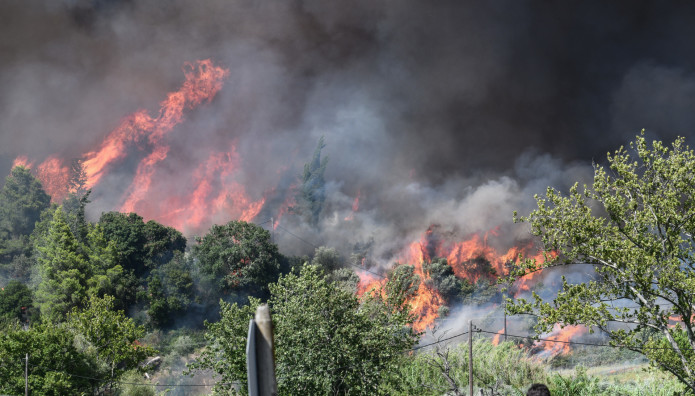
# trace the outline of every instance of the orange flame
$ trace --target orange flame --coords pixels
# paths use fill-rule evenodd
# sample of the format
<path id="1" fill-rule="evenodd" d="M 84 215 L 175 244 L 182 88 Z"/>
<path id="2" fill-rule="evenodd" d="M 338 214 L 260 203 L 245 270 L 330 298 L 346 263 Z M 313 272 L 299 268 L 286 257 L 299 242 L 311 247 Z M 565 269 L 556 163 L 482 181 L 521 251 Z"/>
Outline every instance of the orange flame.
<path id="1" fill-rule="evenodd" d="M 257 216 L 264 204 L 265 198 L 254 201 L 247 196 L 242 185 L 233 178 L 238 168 L 238 156 L 233 146 L 230 152 L 212 154 L 205 163 L 200 165 L 194 174 L 192 184 L 196 187 L 189 195 L 182 198 L 172 197 L 158 208 L 148 207 L 148 216 L 182 230 L 196 229 L 205 222 L 211 222 L 218 218 L 234 218 L 245 221 L 250 221 Z M 165 213 L 156 211 L 161 208 Z"/>
<path id="2" fill-rule="evenodd" d="M 17 157 L 16 157 L 14 161 L 13 162 L 12 168 L 14 168 L 19 166 L 27 168 L 32 168 L 33 166 L 33 161 L 29 161 L 28 157 L 21 155 Z"/>
<path id="3" fill-rule="evenodd" d="M 36 173 L 38 178 L 41 182 L 44 189 L 51 197 L 52 202 L 60 202 L 66 197 L 69 192 L 68 188 L 68 184 L 70 177 L 70 169 L 66 166 L 63 165 L 63 161 L 56 157 L 50 157 L 37 166 Z"/>
<path id="4" fill-rule="evenodd" d="M 550 335 L 545 337 L 544 338 L 550 341 L 538 341 L 535 345 L 542 347 L 544 352 L 551 356 L 554 356 L 558 354 L 566 354 L 570 352 L 571 346 L 568 342 L 573 338 L 586 333 L 588 331 L 586 327 L 570 325 L 563 328 L 558 324 L 555 324 L 554 328 Z"/>
<path id="5" fill-rule="evenodd" d="M 512 247 L 502 254 L 487 244 L 488 235 L 497 236 L 497 229 L 482 235 L 476 234 L 465 240 L 456 240 L 454 236 L 440 232 L 436 226 L 431 226 L 422 237 L 420 241 L 412 243 L 396 258 L 397 262 L 414 266 L 416 274 L 420 277 L 421 283 L 415 295 L 407 302 L 417 318 L 413 326 L 416 331 L 422 331 L 431 327 L 438 316 L 438 309 L 446 303 L 439 292 L 427 286 L 426 281 L 431 277 L 423 268 L 423 263 L 430 263 L 435 257 L 445 257 L 458 279 L 466 279 L 473 284 L 484 277 L 493 280 L 508 273 L 508 264 L 518 261 L 519 253 L 528 257 L 528 252 L 533 251 L 533 245 L 529 243 L 521 247 Z M 385 281 L 361 274 L 358 295 L 378 286 Z M 536 273 L 528 276 L 520 286 L 520 290 L 528 289 Z M 534 257 L 541 262 L 543 258 L 542 253 Z"/>
<path id="6" fill-rule="evenodd" d="M 149 190 L 156 165 L 167 157 L 169 146 L 163 143 L 162 139 L 178 124 L 182 122 L 184 109 L 194 107 L 206 100 L 210 101 L 222 87 L 222 80 L 228 76 L 229 71 L 220 67 L 213 66 L 211 60 L 197 61 L 197 67 L 187 63 L 188 70 L 184 70 L 186 80 L 178 91 L 169 94 L 166 100 L 161 103 L 161 107 L 158 117 L 150 118 L 146 113 L 136 119 L 140 122 L 134 125 L 135 129 L 148 133 L 148 142 L 154 147 L 153 151 L 142 160 L 137 168 L 136 175 L 129 189 L 129 194 L 121 208 L 123 212 L 133 212 L 138 202 L 144 198 Z"/>
<path id="7" fill-rule="evenodd" d="M 344 218 L 345 221 L 352 221 L 354 218 L 354 214 L 358 211 L 359 207 L 359 202 L 360 196 L 361 191 L 359 189 L 358 192 L 353 202 L 352 207 L 352 211 L 349 215 Z"/>

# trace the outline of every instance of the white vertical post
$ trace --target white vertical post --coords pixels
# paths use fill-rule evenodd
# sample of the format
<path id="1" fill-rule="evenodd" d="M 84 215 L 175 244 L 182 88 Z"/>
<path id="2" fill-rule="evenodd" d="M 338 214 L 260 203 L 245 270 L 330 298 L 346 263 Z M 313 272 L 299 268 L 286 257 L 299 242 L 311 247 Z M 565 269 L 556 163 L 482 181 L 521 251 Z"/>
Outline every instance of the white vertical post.
<path id="1" fill-rule="evenodd" d="M 473 329 L 472 320 L 469 320 L 469 335 L 468 339 L 469 343 L 469 357 L 468 361 L 469 365 L 469 392 L 470 396 L 473 396 L 474 389 L 473 388 L 473 337 L 472 339 Z"/>
<path id="2" fill-rule="evenodd" d="M 29 392 L 28 385 L 28 352 L 25 356 L 25 396 L 28 396 Z"/>
<path id="3" fill-rule="evenodd" d="M 249 396 L 277 396 L 278 393 L 275 375 L 274 354 L 272 321 L 270 315 L 269 307 L 265 304 L 258 307 L 256 311 L 255 318 L 250 321 L 247 343 L 247 367 L 249 391 Z"/>

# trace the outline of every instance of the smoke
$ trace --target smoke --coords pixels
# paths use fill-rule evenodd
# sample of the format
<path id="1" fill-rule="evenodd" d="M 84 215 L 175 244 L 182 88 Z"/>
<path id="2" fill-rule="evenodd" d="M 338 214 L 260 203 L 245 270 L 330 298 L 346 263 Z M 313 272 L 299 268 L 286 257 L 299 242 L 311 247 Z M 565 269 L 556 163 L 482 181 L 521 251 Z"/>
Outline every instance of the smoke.
<path id="1" fill-rule="evenodd" d="M 69 160 L 94 149 L 127 115 L 143 108 L 155 116 L 160 102 L 183 82 L 183 64 L 208 57 L 231 72 L 215 99 L 185 113 L 185 120 L 167 136 L 168 155 L 154 175 L 148 206 L 158 206 L 170 196 L 185 196 L 192 188 L 188 183 L 211 155 L 235 151 L 233 179 L 254 201 L 275 191 L 274 204 L 284 203 L 284 193 L 309 158 L 320 136 L 326 136 L 328 196 L 318 233 L 288 214 L 282 221 L 310 244 L 278 231 L 277 239 L 284 252 L 301 254 L 313 250 L 312 244 L 340 245 L 346 255 L 358 247 L 369 247 L 377 265 L 386 265 L 403 243 L 416 240 L 431 223 L 462 236 L 510 224 L 512 211 L 527 212 L 533 207 L 532 196 L 550 185 L 565 189 L 572 181 L 589 181 L 591 161 L 602 162 L 607 151 L 625 143 L 643 127 L 654 137 L 670 140 L 677 134 L 692 136 L 695 56 L 689 50 L 694 27 L 690 21 L 695 5 L 663 7 L 648 1 L 632 2 L 629 6 L 596 1 L 555 5 L 539 2 L 442 1 L 434 3 L 376 0 L 341 3 L 316 0 L 275 2 L 206 0 L 202 1 L 92 0 L 37 1 L 0 3 L 0 51 L 4 54 L 0 66 L 0 170 L 7 173 L 15 156 L 25 155 L 38 163 L 51 154 Z M 148 154 L 148 145 L 133 146 L 126 160 L 114 167 L 93 192 L 90 216 L 118 208 L 140 160 Z M 502 246 L 526 237 L 528 230 L 519 225 L 500 237 Z M 359 192 L 359 208 L 349 222 L 345 220 Z M 231 220 L 218 213 L 209 220 L 220 223 Z M 187 232 L 203 233 L 208 224 Z"/>

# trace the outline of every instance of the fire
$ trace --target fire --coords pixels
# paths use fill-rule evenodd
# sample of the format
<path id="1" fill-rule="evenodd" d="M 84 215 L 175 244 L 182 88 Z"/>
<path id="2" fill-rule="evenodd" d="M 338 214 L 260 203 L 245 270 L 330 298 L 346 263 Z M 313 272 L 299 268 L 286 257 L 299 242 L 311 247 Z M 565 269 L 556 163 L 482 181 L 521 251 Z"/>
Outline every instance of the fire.
<path id="1" fill-rule="evenodd" d="M 520 247 L 513 247 L 503 252 L 497 250 L 488 244 L 489 235 L 497 236 L 498 230 L 493 230 L 482 235 L 475 234 L 464 240 L 459 240 L 455 234 L 442 232 L 437 226 L 431 226 L 422 237 L 420 241 L 411 243 L 403 252 L 396 256 L 396 262 L 414 266 L 416 274 L 420 277 L 421 283 L 414 297 L 407 301 L 417 318 L 413 326 L 415 330 L 422 331 L 432 326 L 437 318 L 439 308 L 446 303 L 437 290 L 425 286 L 430 276 L 423 268 L 423 264 L 432 262 L 434 258 L 441 257 L 445 258 L 457 277 L 474 283 L 484 278 L 494 281 L 500 276 L 508 274 L 508 265 L 517 261 L 520 254 L 528 258 L 535 247 L 530 243 Z M 360 278 L 359 295 L 370 289 L 377 288 L 386 281 L 361 274 Z M 537 273 L 526 276 L 517 289 L 517 293 L 528 289 Z M 533 257 L 542 262 L 543 254 L 538 254 Z"/>
<path id="2" fill-rule="evenodd" d="M 14 161 L 13 162 L 12 168 L 20 166 L 23 167 L 28 168 L 32 168 L 34 163 L 30 161 L 27 156 L 19 155 L 21 156 L 16 157 Z"/>
<path id="3" fill-rule="evenodd" d="M 551 341 L 540 341 L 536 342 L 536 346 L 542 347 L 544 353 L 548 354 L 550 356 L 554 356 L 558 354 L 566 354 L 570 352 L 570 345 L 568 342 L 573 338 L 586 333 L 588 331 L 586 327 L 573 325 L 562 327 L 558 324 L 555 324 L 554 328 L 550 335 L 543 338 Z M 558 342 L 552 342 L 554 341 L 560 341 Z"/>
<path id="4" fill-rule="evenodd" d="M 496 346 L 497 345 L 499 345 L 501 338 L 504 333 L 504 329 L 500 329 L 492 339 L 492 344 Z"/>
<path id="5" fill-rule="evenodd" d="M 259 213 L 265 201 L 265 197 L 255 201 L 248 197 L 243 187 L 234 177 L 238 167 L 239 158 L 233 145 L 229 152 L 216 153 L 210 156 L 205 163 L 200 165 L 193 175 L 193 180 L 188 184 L 196 186 L 188 196 L 170 198 L 162 207 L 167 209 L 165 213 L 152 212 L 150 217 L 179 229 L 197 229 L 206 222 L 211 222 L 216 218 L 237 218 L 244 221 L 251 221 Z"/>
<path id="6" fill-rule="evenodd" d="M 360 196 L 361 191 L 359 189 L 358 192 L 353 202 L 352 207 L 352 211 L 349 215 L 344 218 L 345 221 L 352 221 L 354 218 L 354 214 L 358 211 L 359 207 L 359 202 Z"/>
<path id="7" fill-rule="evenodd" d="M 149 143 L 154 147 L 151 153 L 142 160 L 137 168 L 136 175 L 129 189 L 129 194 L 121 208 L 122 212 L 130 212 L 135 211 L 137 203 L 145 197 L 150 188 L 152 177 L 156 170 L 156 165 L 167 157 L 169 147 L 162 140 L 175 126 L 183 121 L 183 112 L 185 108 L 193 108 L 203 102 L 212 100 L 217 93 L 222 87 L 222 81 L 228 76 L 229 71 L 220 67 L 213 66 L 210 60 L 197 61 L 197 68 L 190 64 L 186 65 L 190 70 L 185 71 L 186 80 L 178 91 L 169 94 L 166 100 L 162 102 L 159 114 L 156 118 L 151 118 L 146 114 L 136 118 L 140 122 L 134 125 L 135 129 L 147 134 Z"/>
<path id="8" fill-rule="evenodd" d="M 93 188 L 107 172 L 110 165 L 125 158 L 127 154 L 127 148 L 133 143 L 138 143 L 146 136 L 148 141 L 154 148 L 153 152 L 142 161 L 138 168 L 136 177 L 131 187 L 131 192 L 123 207 L 133 207 L 147 190 L 153 171 L 153 166 L 165 158 L 168 151 L 168 146 L 162 142 L 162 138 L 178 124 L 183 121 L 183 111 L 187 108 L 191 109 L 206 101 L 211 101 L 222 87 L 223 81 L 229 74 L 229 70 L 213 65 L 210 59 L 199 61 L 194 64 L 187 64 L 184 70 L 185 81 L 179 90 L 171 93 L 167 97 L 160 105 L 161 107 L 156 117 L 151 117 L 146 110 L 139 110 L 122 121 L 120 125 L 110 133 L 102 143 L 99 149 L 85 154 L 83 163 L 87 177 L 86 188 Z"/>
<path id="9" fill-rule="evenodd" d="M 121 200 L 120 212 L 136 212 L 148 219 L 153 219 L 185 231 L 195 231 L 217 221 L 227 221 L 231 218 L 250 221 L 258 215 L 265 203 L 265 197 L 250 197 L 239 179 L 240 159 L 233 144 L 227 151 L 213 152 L 199 164 L 191 176 L 181 175 L 180 185 L 176 192 L 163 191 L 157 183 L 156 173 L 165 167 L 170 148 L 167 138 L 171 131 L 185 120 L 185 112 L 213 99 L 222 88 L 224 81 L 229 76 L 229 70 L 215 65 L 210 59 L 184 64 L 184 81 L 178 90 L 168 94 L 155 115 L 141 109 L 128 116 L 113 130 L 109 133 L 97 148 L 84 154 L 81 159 L 86 179 L 85 188 L 97 188 L 105 176 L 137 149 L 146 152 L 138 164 L 133 177 Z M 68 193 L 68 182 L 71 176 L 70 169 L 59 156 L 51 156 L 35 168 L 35 172 L 54 202 L 60 202 Z M 32 162 L 25 156 L 18 156 L 13 165 L 32 166 Z"/>
<path id="10" fill-rule="evenodd" d="M 64 165 L 62 160 L 56 157 L 49 157 L 37 167 L 36 171 L 38 179 L 40 180 L 44 189 L 51 197 L 52 202 L 60 202 L 66 197 L 69 192 L 68 188 L 70 176 L 70 168 Z"/>

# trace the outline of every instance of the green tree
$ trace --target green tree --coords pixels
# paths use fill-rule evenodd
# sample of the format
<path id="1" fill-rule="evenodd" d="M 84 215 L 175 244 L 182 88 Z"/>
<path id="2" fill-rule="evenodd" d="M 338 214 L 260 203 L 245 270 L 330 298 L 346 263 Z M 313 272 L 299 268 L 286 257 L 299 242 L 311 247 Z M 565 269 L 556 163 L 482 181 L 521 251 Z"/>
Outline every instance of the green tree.
<path id="1" fill-rule="evenodd" d="M 279 274 L 279 267 L 280 255 L 276 246 L 270 240 L 270 232 L 257 225 L 241 221 L 232 221 L 224 225 L 213 225 L 208 234 L 198 239 L 193 251 L 198 260 L 201 272 L 211 280 L 220 292 L 228 292 L 238 290 L 243 290 L 258 296 L 266 296 L 268 291 L 268 284 L 276 281 Z"/>
<path id="2" fill-rule="evenodd" d="M 152 271 L 148 280 L 148 287 L 150 306 L 148 310 L 148 314 L 152 323 L 156 326 L 161 327 L 171 324 L 177 317 L 186 312 L 194 298 L 194 281 L 191 269 L 190 260 L 178 251 L 174 258 L 167 263 Z"/>
<path id="3" fill-rule="evenodd" d="M 29 169 L 19 166 L 12 169 L 10 174 L 6 179 L 5 184 L 0 192 L 0 216 L 2 229 L 12 237 L 31 234 L 35 224 L 39 219 L 42 211 L 49 207 L 50 203 L 50 196 L 44 191 L 40 182 L 31 174 Z"/>
<path id="4" fill-rule="evenodd" d="M 80 306 L 86 299 L 88 287 L 88 280 L 92 275 L 92 267 L 84 250 L 72 233 L 66 221 L 62 208 L 58 207 L 55 211 L 45 237 L 40 239 L 40 243 L 36 246 L 40 280 L 36 294 L 36 301 L 43 317 L 51 321 L 60 321 L 74 307 Z"/>
<path id="5" fill-rule="evenodd" d="M 75 345 L 73 333 L 62 326 L 57 326 L 46 324 L 40 324 L 25 330 L 18 326 L 5 326 L 0 333 L 0 394 L 11 394 L 15 395 L 24 394 L 25 384 L 24 374 L 26 353 L 29 355 L 28 374 L 28 383 L 32 395 L 68 395 L 93 394 L 99 385 L 99 381 L 94 379 L 92 370 L 93 364 L 84 354 L 80 353 Z"/>
<path id="6" fill-rule="evenodd" d="M 548 331 L 557 323 L 564 325 L 584 324 L 606 331 L 614 344 L 626 346 L 647 356 L 652 364 L 672 373 L 695 392 L 695 333 L 693 329 L 695 306 L 695 174 L 695 154 L 680 137 L 669 147 L 657 141 L 647 145 L 643 133 L 630 144 L 630 149 L 621 148 L 608 157 L 608 169 L 595 165 L 593 186 L 580 189 L 576 183 L 566 196 L 551 188 L 542 196 L 535 196 L 539 208 L 519 220 L 531 223 L 533 234 L 539 236 L 546 251 L 552 251 L 541 264 L 528 259 L 513 274 L 512 279 L 543 268 L 579 264 L 592 264 L 597 274 L 592 280 L 573 284 L 563 279 L 562 287 L 553 301 L 544 301 L 535 293 L 533 301 L 519 300 L 509 308 L 511 312 L 527 312 L 534 310 L 540 315 L 536 330 Z M 679 322 L 675 327 L 670 318 L 679 317 Z"/>
<path id="7" fill-rule="evenodd" d="M 31 316 L 36 317 L 33 306 L 32 292 L 26 285 L 16 280 L 12 280 L 4 287 L 0 289 L 0 322 L 10 322 L 23 321 L 25 317 Z"/>
<path id="8" fill-rule="evenodd" d="M 81 353 L 94 363 L 91 376 L 100 378 L 99 391 L 107 393 L 116 386 L 118 379 L 128 371 L 134 369 L 148 356 L 154 354 L 154 350 L 137 342 L 145 333 L 144 327 L 135 325 L 132 319 L 126 317 L 122 310 L 114 310 L 114 298 L 110 296 L 102 298 L 91 298 L 88 306 L 83 310 L 74 309 L 67 317 L 66 325 L 75 335 L 75 343 Z"/>
<path id="9" fill-rule="evenodd" d="M 341 260 L 339 255 L 335 248 L 331 248 L 323 246 L 316 248 L 311 264 L 323 268 L 326 272 L 330 272 L 339 269 L 341 266 Z"/>
<path id="10" fill-rule="evenodd" d="M 33 246 L 29 236 L 32 232 L 36 222 L 40 220 L 41 213 L 50 206 L 50 198 L 43 189 L 40 182 L 30 173 L 29 169 L 22 167 L 14 167 L 0 192 L 0 272 L 5 274 L 9 277 L 27 281 L 34 261 L 31 259 Z"/>
<path id="11" fill-rule="evenodd" d="M 322 210 L 326 197 L 324 175 L 328 159 L 328 157 L 321 158 L 321 152 L 325 145 L 323 135 L 319 140 L 311 161 L 305 164 L 303 172 L 300 178 L 300 187 L 296 199 L 297 204 L 290 208 L 292 212 L 303 216 L 307 223 L 315 227 L 318 223 L 320 214 Z"/>
<path id="12" fill-rule="evenodd" d="M 379 299 L 368 299 L 361 304 L 357 297 L 334 283 L 328 282 L 322 270 L 315 266 L 305 265 L 298 274 L 287 274 L 270 287 L 271 295 L 269 301 L 274 327 L 276 362 L 279 392 L 284 395 L 307 394 L 328 394 L 363 395 L 376 393 L 383 378 L 394 369 L 403 352 L 415 343 L 417 336 L 408 325 L 407 316 L 393 315 L 390 309 Z M 212 369 L 222 377 L 215 390 L 233 392 L 231 382 L 240 381 L 242 395 L 246 392 L 245 344 L 249 321 L 260 301 L 251 297 L 251 304 L 242 307 L 221 302 L 222 309 L 221 320 L 208 325 L 207 337 L 212 343 L 193 367 L 201 369 Z"/>
<path id="13" fill-rule="evenodd" d="M 173 256 L 175 252 L 184 252 L 186 245 L 186 240 L 180 232 L 170 227 L 164 226 L 154 221 L 144 222 L 142 217 L 134 213 L 127 214 L 115 212 L 103 213 L 98 223 L 102 228 L 105 238 L 115 243 L 115 247 L 118 254 L 118 263 L 126 270 L 131 270 L 139 277 L 156 267 L 169 261 Z"/>
<path id="14" fill-rule="evenodd" d="M 452 267 L 448 263 L 447 258 L 435 258 L 429 263 L 423 263 L 423 270 L 429 274 L 429 278 L 425 281 L 428 287 L 434 288 L 444 297 L 448 304 L 452 304 L 460 302 L 463 298 L 469 295 L 473 292 L 473 285 L 465 279 L 459 279 L 455 274 Z"/>

